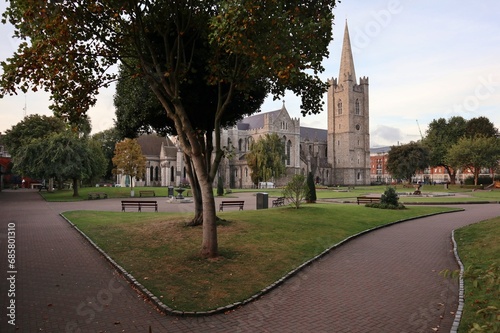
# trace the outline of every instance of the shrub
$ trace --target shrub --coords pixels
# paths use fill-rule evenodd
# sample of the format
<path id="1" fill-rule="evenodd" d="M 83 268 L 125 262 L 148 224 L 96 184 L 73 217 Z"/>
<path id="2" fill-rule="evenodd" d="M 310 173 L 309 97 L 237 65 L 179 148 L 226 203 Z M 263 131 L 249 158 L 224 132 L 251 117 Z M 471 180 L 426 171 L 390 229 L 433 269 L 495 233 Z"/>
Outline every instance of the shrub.
<path id="1" fill-rule="evenodd" d="M 491 176 L 482 175 L 478 177 L 478 184 L 476 185 L 489 185 L 493 183 L 493 180 Z M 467 177 L 464 182 L 465 185 L 474 185 L 474 177 L 472 176 L 468 177 Z M 495 178 L 497 178 L 496 176 Z"/>
<path id="2" fill-rule="evenodd" d="M 315 186 L 314 179 L 312 172 L 309 172 L 308 175 L 307 180 L 308 192 L 306 198 L 307 202 L 311 203 L 315 203 L 317 199 Z"/>
<path id="3" fill-rule="evenodd" d="M 383 209 L 405 209 L 404 205 L 399 203 L 399 197 L 396 192 L 395 188 L 389 186 L 381 197 L 381 199 L 380 203 L 373 203 L 367 204 L 364 206 L 369 207 Z"/>
<path id="4" fill-rule="evenodd" d="M 387 187 L 387 188 L 384 193 L 381 197 L 381 203 L 384 204 L 398 206 L 399 202 L 399 198 L 397 193 L 396 192 L 395 188 L 391 187 Z"/>

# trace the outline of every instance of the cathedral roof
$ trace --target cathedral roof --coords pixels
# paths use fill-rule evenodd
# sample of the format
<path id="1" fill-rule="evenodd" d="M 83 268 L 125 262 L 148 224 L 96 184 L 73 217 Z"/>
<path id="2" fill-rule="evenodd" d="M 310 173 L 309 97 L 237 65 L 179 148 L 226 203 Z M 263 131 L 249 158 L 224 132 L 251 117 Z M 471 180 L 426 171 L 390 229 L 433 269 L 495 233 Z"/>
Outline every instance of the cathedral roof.
<path id="1" fill-rule="evenodd" d="M 141 147 L 143 155 L 159 155 L 161 150 L 162 142 L 166 146 L 174 146 L 171 140 L 167 137 L 162 137 L 155 135 L 142 135 L 137 138 L 138 143 Z"/>
<path id="2" fill-rule="evenodd" d="M 270 117 L 270 121 L 271 121 L 276 117 L 277 117 L 281 109 L 277 110 L 264 113 L 261 113 L 247 117 L 238 122 L 237 125 L 238 130 L 246 130 L 262 128 L 264 127 L 265 118 L 266 116 Z"/>
<path id="3" fill-rule="evenodd" d="M 307 140 L 311 141 L 326 142 L 327 140 L 327 130 L 325 129 L 321 129 L 306 127 L 302 127 L 301 125 L 300 129 L 300 133 L 301 141 Z"/>

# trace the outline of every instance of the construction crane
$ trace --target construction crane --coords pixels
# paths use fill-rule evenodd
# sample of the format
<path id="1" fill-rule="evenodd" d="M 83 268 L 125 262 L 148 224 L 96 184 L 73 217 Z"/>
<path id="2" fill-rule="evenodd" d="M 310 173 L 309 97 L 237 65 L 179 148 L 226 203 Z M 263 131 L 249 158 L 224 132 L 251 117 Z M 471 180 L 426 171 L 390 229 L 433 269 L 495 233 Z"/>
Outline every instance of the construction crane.
<path id="1" fill-rule="evenodd" d="M 419 125 L 418 118 L 416 121 L 419 131 L 422 141 L 424 139 Z"/>

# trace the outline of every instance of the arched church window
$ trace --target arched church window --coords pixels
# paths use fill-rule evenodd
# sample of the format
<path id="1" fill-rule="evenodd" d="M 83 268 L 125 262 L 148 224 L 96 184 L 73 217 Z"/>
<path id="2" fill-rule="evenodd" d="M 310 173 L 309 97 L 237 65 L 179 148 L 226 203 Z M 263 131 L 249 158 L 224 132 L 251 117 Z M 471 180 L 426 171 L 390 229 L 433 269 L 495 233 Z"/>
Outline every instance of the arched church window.
<path id="1" fill-rule="evenodd" d="M 173 182 L 174 182 L 175 178 L 173 177 L 175 177 L 174 173 L 175 171 L 174 166 L 171 166 L 170 171 L 170 181 Z"/>
<path id="2" fill-rule="evenodd" d="M 240 138 L 238 142 L 238 149 L 241 153 L 243 146 L 243 139 Z"/>
<path id="3" fill-rule="evenodd" d="M 337 106 L 338 114 L 341 115 L 342 113 L 342 102 L 340 99 Z"/>
<path id="4" fill-rule="evenodd" d="M 292 144 L 290 140 L 288 140 L 286 149 L 287 161 L 287 165 L 290 165 L 291 157 L 291 148 Z"/>
<path id="5" fill-rule="evenodd" d="M 159 179 L 159 168 L 157 165 L 155 168 L 155 181 L 158 181 Z"/>
<path id="6" fill-rule="evenodd" d="M 150 166 L 150 171 L 149 169 L 150 177 L 150 181 L 153 181 L 154 177 L 153 179 L 153 170 L 154 170 L 153 166 Z"/>
<path id="7" fill-rule="evenodd" d="M 360 103 L 358 99 L 356 99 L 355 106 L 355 113 L 356 115 L 360 115 Z"/>

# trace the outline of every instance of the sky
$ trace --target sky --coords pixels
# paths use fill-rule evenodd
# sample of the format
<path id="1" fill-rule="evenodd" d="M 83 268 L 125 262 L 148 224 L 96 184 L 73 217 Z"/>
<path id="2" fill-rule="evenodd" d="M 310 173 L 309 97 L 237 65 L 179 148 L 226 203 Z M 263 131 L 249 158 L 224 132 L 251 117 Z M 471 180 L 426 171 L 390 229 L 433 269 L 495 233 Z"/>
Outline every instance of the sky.
<path id="1" fill-rule="evenodd" d="M 429 123 L 435 119 L 461 116 L 467 119 L 484 116 L 494 123 L 495 127 L 500 128 L 500 0 L 467 1 L 463 0 L 342 0 L 334 10 L 333 40 L 329 47 L 329 56 L 323 63 L 325 70 L 320 77 L 325 80 L 338 77 L 344 29 L 347 20 L 358 83 L 360 77 L 369 76 L 370 130 L 371 147 L 376 147 L 400 144 L 418 140 L 425 135 Z M 22 120 L 25 115 L 35 114 L 50 115 L 48 94 L 40 92 L 29 92 L 25 95 L 7 96 L 0 100 L 0 132 L 7 130 Z M 285 97 L 275 101 L 270 95 L 261 107 L 262 112 L 280 109 L 284 103 L 292 118 L 300 118 L 301 126 L 327 129 L 326 94 L 324 111 L 317 115 L 303 117 L 300 112 L 300 98 L 288 92 Z M 94 133 L 113 127 L 115 117 L 113 101 L 114 86 L 100 92 L 96 106 L 89 111 Z M 6 60 L 15 51 L 17 42 L 12 39 L 12 27 L 0 24 L 0 61 Z M 5 10 L 5 2 L 0 2 L 0 13 Z"/>

